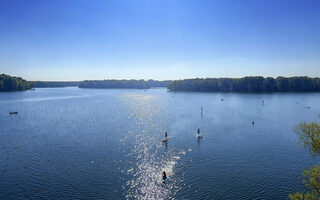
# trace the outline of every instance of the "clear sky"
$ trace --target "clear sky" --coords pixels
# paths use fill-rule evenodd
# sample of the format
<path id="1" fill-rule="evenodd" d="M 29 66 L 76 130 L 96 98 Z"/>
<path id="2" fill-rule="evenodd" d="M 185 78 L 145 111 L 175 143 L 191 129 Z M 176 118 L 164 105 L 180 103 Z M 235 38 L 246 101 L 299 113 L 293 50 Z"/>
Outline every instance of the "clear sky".
<path id="1" fill-rule="evenodd" d="M 63 80 L 114 79 L 156 79 L 160 80 L 205 77 L 240 77 L 249 75 L 276 76 L 292 76 L 297 75 L 320 76 L 320 0 L 315 0 L 1 0 L 0 7 L 0 73 L 4 73 L 22 77 L 28 80 Z"/>

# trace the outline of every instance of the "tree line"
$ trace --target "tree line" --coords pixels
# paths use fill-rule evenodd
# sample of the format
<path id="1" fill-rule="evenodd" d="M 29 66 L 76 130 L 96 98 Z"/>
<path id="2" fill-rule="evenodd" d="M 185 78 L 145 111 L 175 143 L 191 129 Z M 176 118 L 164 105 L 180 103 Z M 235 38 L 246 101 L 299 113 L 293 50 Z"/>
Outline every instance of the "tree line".
<path id="1" fill-rule="evenodd" d="M 32 83 L 29 82 L 25 80 L 20 77 L 17 77 L 11 76 L 4 74 L 0 74 L 0 91 L 21 91 L 29 89 L 33 88 L 32 87 Z"/>
<path id="2" fill-rule="evenodd" d="M 162 81 L 150 80 L 146 81 L 141 79 L 142 80 L 119 80 L 112 79 L 108 80 L 93 80 L 95 81 L 88 80 L 80 82 L 78 86 L 80 87 L 78 88 L 120 88 L 139 89 L 148 89 L 152 87 L 166 87 L 170 81 Z"/>
<path id="3" fill-rule="evenodd" d="M 120 88 L 139 89 L 146 89 L 150 88 L 145 80 L 116 80 L 113 79 L 109 80 L 88 80 L 80 82 L 78 86 L 80 87 L 78 88 Z"/>
<path id="4" fill-rule="evenodd" d="M 98 80 L 89 81 L 91 80 L 83 81 L 27 81 L 19 77 L 10 76 L 5 74 L 0 74 L 0 91 L 20 91 L 35 88 L 61 87 L 68 87 L 91 88 L 126 88 L 143 89 L 147 89 L 151 87 L 166 87 L 170 81 L 159 81 L 151 79 L 147 81 L 143 80 Z"/>
<path id="5" fill-rule="evenodd" d="M 179 80 L 173 81 L 168 84 L 167 88 L 172 91 L 190 91 L 213 92 L 305 92 L 320 91 L 320 78 L 312 78 L 305 76 L 300 76 L 285 78 L 287 77 L 278 77 L 275 79 L 271 77 L 265 78 L 261 76 L 247 76 L 249 77 L 237 78 L 223 78 L 189 79 Z"/>
<path id="6" fill-rule="evenodd" d="M 151 79 L 147 81 L 147 83 L 149 86 L 150 87 L 167 87 L 167 85 L 172 81 L 167 80 L 161 81 L 159 81 Z"/>
<path id="7" fill-rule="evenodd" d="M 77 87 L 79 85 L 79 81 L 31 81 L 31 82 L 35 88 L 40 88 L 57 87 Z"/>
<path id="8" fill-rule="evenodd" d="M 75 81 L 27 81 L 19 77 L 15 77 L 3 74 L 0 74 L 0 91 L 17 91 L 26 90 L 34 87 L 38 88 L 47 87 L 64 87 L 77 86 L 80 88 L 122 88 L 147 89 L 151 87 L 166 87 L 172 91 L 189 91 L 212 92 L 291 92 L 320 92 L 320 78 L 311 78 L 306 76 L 292 77 L 288 78 L 284 77 L 279 77 L 275 78 L 269 77 L 265 78 L 261 76 L 252 76 L 240 78 L 224 78 L 188 79 L 171 81 L 143 80 L 117 80 L 113 79 L 107 80 L 97 80 Z"/>

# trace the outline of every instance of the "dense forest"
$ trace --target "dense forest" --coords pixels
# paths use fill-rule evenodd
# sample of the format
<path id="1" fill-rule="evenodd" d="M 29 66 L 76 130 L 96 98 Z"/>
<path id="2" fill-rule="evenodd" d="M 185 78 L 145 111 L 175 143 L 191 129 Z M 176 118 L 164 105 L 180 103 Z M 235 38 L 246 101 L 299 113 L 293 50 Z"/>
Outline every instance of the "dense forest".
<path id="1" fill-rule="evenodd" d="M 20 77 L 17 77 L 11 76 L 4 74 L 0 74 L 0 91 L 21 91 L 29 89 L 33 88 L 32 87 L 32 83 L 29 82 L 25 80 Z"/>
<path id="2" fill-rule="evenodd" d="M 179 80 L 173 81 L 168 84 L 167 88 L 172 91 L 190 91 L 213 92 L 307 92 L 320 91 L 320 78 L 312 78 L 304 76 L 285 78 L 287 77 L 278 77 L 275 79 L 271 77 L 265 78 L 261 76 L 248 76 L 250 77 L 236 78 L 221 78 L 191 79 Z"/>
<path id="3" fill-rule="evenodd" d="M 2 74 L 0 77 L 0 91 L 19 91 L 29 89 L 32 87 L 38 88 L 61 87 L 68 87 L 91 88 L 128 88 L 143 89 L 147 89 L 151 87 L 166 87 L 170 81 L 159 81 L 151 79 L 147 81 L 141 80 L 108 80 L 86 81 L 27 81 L 19 77 L 13 77 L 8 75 Z"/>
<path id="4" fill-rule="evenodd" d="M 167 87 L 167 86 L 171 81 L 168 80 L 164 81 L 159 81 L 150 79 L 150 80 L 147 81 L 147 83 L 149 86 L 150 87 Z"/>
<path id="5" fill-rule="evenodd" d="M 145 89 L 150 88 L 146 81 L 144 80 L 93 80 L 91 81 L 87 80 L 79 83 L 79 88 L 120 88 L 139 89 Z"/>
<path id="6" fill-rule="evenodd" d="M 79 85 L 79 81 L 31 81 L 34 87 L 36 88 L 40 88 L 57 87 L 77 87 Z"/>
<path id="7" fill-rule="evenodd" d="M 35 88 L 39 88 L 58 87 L 71 87 L 78 86 L 84 88 L 84 87 L 88 88 L 143 88 L 144 90 L 145 86 L 141 87 L 141 86 L 140 82 L 138 85 L 135 81 L 129 80 L 132 82 L 127 82 L 127 80 L 113 80 L 112 79 L 113 83 L 110 82 L 106 85 L 102 86 L 101 84 L 105 84 L 107 83 L 102 83 L 102 81 L 94 81 L 97 83 L 90 82 L 82 83 L 82 81 L 32 81 L 33 84 Z M 147 87 L 145 88 L 154 87 L 167 87 L 167 86 L 170 81 L 160 81 L 149 79 L 151 80 L 146 81 Z M 132 83 L 134 85 L 129 85 Z M 113 87 L 110 86 L 111 83 Z M 81 86 L 79 86 L 80 84 L 81 82 Z"/>
<path id="8" fill-rule="evenodd" d="M 113 80 L 102 80 L 88 81 L 90 80 L 80 82 L 79 84 L 79 88 L 120 88 L 139 89 L 147 89 L 153 87 L 167 87 L 167 85 L 172 81 L 159 81 L 153 80 L 151 79 L 147 81 L 143 80 L 117 80 L 111 79 Z"/>
<path id="9" fill-rule="evenodd" d="M 166 87 L 172 91 L 190 91 L 213 92 L 309 92 L 320 91 L 320 78 L 312 78 L 304 76 L 287 78 L 285 77 L 278 77 L 275 79 L 271 77 L 265 78 L 261 76 L 252 76 L 240 78 L 224 78 L 188 79 L 171 81 L 141 80 L 116 80 L 112 79 L 108 80 L 89 80 L 77 82 L 78 81 L 65 81 L 61 82 L 45 81 L 27 81 L 19 77 L 15 77 L 3 74 L 0 74 L 0 91 L 20 91 L 29 89 L 33 87 L 41 88 L 44 87 L 66 87 L 77 86 L 80 88 L 118 88 L 147 89 L 153 87 Z"/>

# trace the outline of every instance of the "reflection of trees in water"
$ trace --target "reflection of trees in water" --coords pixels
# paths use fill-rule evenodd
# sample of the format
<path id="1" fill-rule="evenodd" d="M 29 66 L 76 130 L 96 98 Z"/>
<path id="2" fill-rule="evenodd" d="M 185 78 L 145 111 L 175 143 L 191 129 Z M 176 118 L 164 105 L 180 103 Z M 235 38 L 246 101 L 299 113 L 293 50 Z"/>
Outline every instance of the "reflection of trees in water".
<path id="1" fill-rule="evenodd" d="M 306 122 L 302 122 L 296 126 L 295 131 L 298 135 L 300 140 L 299 144 L 303 146 L 309 150 L 313 156 L 320 156 L 320 124 L 316 122 L 312 122 L 308 123 Z M 298 192 L 294 194 L 289 195 L 290 199 L 297 200 L 320 200 L 320 166 L 316 165 L 307 170 L 304 170 L 303 174 L 304 178 L 303 182 L 306 187 L 306 193 Z"/>

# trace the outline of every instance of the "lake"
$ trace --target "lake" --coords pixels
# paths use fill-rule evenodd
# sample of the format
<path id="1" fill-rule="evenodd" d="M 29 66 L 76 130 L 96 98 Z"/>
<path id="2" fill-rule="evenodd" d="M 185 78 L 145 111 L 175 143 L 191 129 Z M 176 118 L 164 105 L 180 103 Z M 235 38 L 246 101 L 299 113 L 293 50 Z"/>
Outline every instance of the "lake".
<path id="1" fill-rule="evenodd" d="M 319 164 L 319 159 L 311 156 L 309 152 L 297 145 L 298 137 L 292 130 L 300 121 L 319 121 L 320 107 L 320 93 L 284 93 L 262 94 L 168 92 L 163 88 L 145 90 L 57 88 L 45 88 L 22 92 L 0 93 L 0 199 L 287 199 L 289 193 L 304 189 L 301 172 L 312 165 Z M 170 178 L 164 185 L 161 181 L 161 174 L 165 170 Z M 166 144 L 161 142 L 166 130 L 170 138 Z M 198 127 L 204 136 L 200 139 L 195 138 Z M 9 115 L 10 111 L 19 111 L 18 115 Z M 203 113 L 199 112 L 202 105 Z"/>

